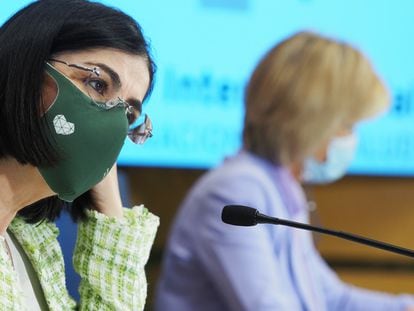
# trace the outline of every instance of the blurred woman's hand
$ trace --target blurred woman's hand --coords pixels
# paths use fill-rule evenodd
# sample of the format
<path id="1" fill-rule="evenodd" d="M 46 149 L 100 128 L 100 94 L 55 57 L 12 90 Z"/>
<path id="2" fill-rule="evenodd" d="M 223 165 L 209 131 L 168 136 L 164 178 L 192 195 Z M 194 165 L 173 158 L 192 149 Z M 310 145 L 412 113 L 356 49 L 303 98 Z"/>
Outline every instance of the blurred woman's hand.
<path id="1" fill-rule="evenodd" d="M 94 206 L 98 212 L 105 214 L 107 216 L 121 218 L 123 217 L 123 208 L 119 189 L 116 163 L 108 173 L 103 180 L 96 185 L 91 189 L 94 200 Z"/>

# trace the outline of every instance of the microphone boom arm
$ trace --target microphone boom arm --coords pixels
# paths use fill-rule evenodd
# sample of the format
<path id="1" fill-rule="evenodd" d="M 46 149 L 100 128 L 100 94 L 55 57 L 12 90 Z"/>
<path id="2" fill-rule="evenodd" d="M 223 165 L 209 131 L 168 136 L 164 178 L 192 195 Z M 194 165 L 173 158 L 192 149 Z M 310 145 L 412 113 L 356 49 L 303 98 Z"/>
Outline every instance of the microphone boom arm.
<path id="1" fill-rule="evenodd" d="M 306 224 L 277 218 L 268 216 L 261 213 L 257 211 L 255 219 L 257 223 L 268 223 L 278 225 L 283 225 L 321 233 L 334 236 L 355 242 L 364 244 L 373 247 L 396 253 L 410 257 L 414 258 L 414 251 L 409 249 L 397 246 L 383 242 L 371 239 L 361 236 L 354 234 L 313 226 Z"/>

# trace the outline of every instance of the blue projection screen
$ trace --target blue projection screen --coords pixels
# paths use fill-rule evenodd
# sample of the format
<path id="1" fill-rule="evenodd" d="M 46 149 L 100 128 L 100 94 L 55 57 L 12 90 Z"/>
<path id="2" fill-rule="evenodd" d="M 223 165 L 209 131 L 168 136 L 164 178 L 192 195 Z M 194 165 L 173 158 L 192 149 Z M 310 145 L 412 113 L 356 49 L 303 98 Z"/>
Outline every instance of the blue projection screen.
<path id="1" fill-rule="evenodd" d="M 243 113 L 243 90 L 249 76 L 261 56 L 274 44 L 294 32 L 304 29 L 312 30 L 351 42 L 367 53 L 391 90 L 393 99 L 393 106 L 380 117 L 358 125 L 359 145 L 356 158 L 350 170 L 354 174 L 414 176 L 414 42 L 413 38 L 414 20 L 412 16 L 414 1 L 364 0 L 333 1 L 329 0 L 179 0 L 174 1 L 158 0 L 114 0 L 100 2 L 118 7 L 138 20 L 151 43 L 153 54 L 158 67 L 155 89 L 145 108 L 154 122 L 154 137 L 143 146 L 135 146 L 127 140 L 119 159 L 120 165 L 172 167 L 207 168 L 217 165 L 224 157 L 233 153 L 240 147 L 240 138 Z M 10 15 L 31 1 L 2 1 L 0 13 L 0 22 L 5 21 Z"/>

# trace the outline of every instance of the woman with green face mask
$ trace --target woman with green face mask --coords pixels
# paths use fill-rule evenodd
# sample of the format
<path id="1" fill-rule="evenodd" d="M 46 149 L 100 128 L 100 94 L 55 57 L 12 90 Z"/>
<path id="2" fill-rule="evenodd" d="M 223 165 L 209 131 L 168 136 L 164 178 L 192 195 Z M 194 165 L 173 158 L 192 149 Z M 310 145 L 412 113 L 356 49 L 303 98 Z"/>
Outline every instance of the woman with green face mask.
<path id="1" fill-rule="evenodd" d="M 144 306 L 146 295 L 146 285 L 144 269 L 158 224 L 158 218 L 141 206 L 129 210 L 122 207 L 118 188 L 115 161 L 127 136 L 134 142 L 142 144 L 153 135 L 150 118 L 142 110 L 142 104 L 151 92 L 155 68 L 149 50 L 138 23 L 123 13 L 103 5 L 83 0 L 39 0 L 19 11 L 0 28 L 0 281 L 0 310 L 61 310 L 76 309 L 76 304 L 66 290 L 63 258 L 56 237 L 58 231 L 52 222 L 59 214 L 65 201 L 70 202 L 72 216 L 80 221 L 73 265 L 81 277 L 79 309 L 141 310 Z"/>

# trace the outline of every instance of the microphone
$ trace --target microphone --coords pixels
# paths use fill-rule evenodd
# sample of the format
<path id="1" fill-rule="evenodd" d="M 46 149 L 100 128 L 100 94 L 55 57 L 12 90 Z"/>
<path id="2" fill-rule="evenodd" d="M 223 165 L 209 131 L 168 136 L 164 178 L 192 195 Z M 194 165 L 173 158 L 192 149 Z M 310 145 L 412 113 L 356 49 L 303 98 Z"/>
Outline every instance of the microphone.
<path id="1" fill-rule="evenodd" d="M 239 205 L 226 205 L 222 211 L 222 221 L 225 223 L 238 226 L 254 226 L 258 224 L 267 224 L 282 225 L 321 233 L 337 237 L 373 247 L 414 258 L 414 251 L 394 245 L 360 236 L 355 234 L 338 231 L 297 222 L 268 216 L 260 213 L 257 209 L 250 207 Z"/>

